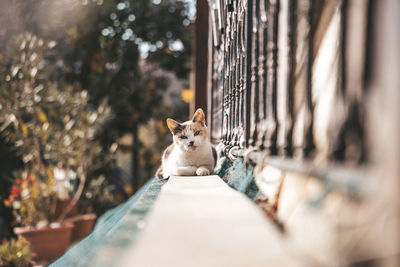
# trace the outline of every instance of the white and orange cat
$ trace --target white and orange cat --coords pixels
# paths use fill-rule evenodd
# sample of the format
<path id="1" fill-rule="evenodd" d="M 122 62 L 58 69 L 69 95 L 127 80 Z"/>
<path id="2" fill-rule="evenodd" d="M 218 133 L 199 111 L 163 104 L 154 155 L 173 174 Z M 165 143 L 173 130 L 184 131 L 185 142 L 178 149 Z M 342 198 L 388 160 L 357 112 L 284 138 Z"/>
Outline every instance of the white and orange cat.
<path id="1" fill-rule="evenodd" d="M 173 142 L 164 152 L 162 158 L 162 165 L 158 170 L 156 174 L 160 179 L 167 178 L 171 176 L 191 176 L 198 175 L 200 176 L 209 175 L 213 173 L 217 158 L 216 151 L 209 141 L 208 130 L 206 126 L 204 113 L 202 109 L 198 109 L 193 116 L 192 120 L 180 123 L 172 119 L 167 119 L 167 124 L 173 136 Z"/>

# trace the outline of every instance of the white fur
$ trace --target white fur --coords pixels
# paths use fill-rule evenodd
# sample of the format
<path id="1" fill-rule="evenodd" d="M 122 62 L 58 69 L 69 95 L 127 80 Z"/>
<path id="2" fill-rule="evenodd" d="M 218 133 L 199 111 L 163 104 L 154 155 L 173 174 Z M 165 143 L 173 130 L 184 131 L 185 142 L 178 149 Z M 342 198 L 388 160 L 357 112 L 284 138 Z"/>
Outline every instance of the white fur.
<path id="1" fill-rule="evenodd" d="M 167 178 L 172 175 L 182 176 L 207 175 L 212 174 L 214 167 L 214 160 L 213 156 L 212 147 L 210 143 L 207 138 L 193 137 L 188 137 L 188 142 L 191 140 L 195 142 L 196 149 L 192 150 L 186 145 L 180 145 L 175 144 L 172 150 L 167 159 L 163 156 L 162 169 L 163 178 Z"/>

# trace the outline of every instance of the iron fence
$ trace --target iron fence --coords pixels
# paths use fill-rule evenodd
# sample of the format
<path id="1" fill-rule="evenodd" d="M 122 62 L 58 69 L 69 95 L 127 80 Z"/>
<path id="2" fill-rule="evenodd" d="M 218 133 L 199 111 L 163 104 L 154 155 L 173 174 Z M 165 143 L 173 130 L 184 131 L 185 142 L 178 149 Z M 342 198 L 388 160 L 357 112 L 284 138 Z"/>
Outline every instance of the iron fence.
<path id="1" fill-rule="evenodd" d="M 370 47 L 367 42 L 370 37 L 372 1 L 344 0 L 339 1 L 307 0 L 210 0 L 212 47 L 210 52 L 209 115 L 212 142 L 221 142 L 227 147 L 226 152 L 235 147 L 236 155 L 241 155 L 240 151 L 253 150 L 261 151 L 264 155 L 293 160 L 308 160 L 327 163 L 338 162 L 348 165 L 359 166 L 367 162 L 366 114 Z"/>

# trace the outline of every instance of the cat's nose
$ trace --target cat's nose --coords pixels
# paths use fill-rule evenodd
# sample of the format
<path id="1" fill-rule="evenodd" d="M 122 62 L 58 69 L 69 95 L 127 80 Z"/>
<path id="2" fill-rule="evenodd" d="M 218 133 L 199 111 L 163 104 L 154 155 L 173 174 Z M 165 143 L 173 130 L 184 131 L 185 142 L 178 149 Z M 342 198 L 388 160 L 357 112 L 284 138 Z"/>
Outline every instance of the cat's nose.
<path id="1" fill-rule="evenodd" d="M 189 146 L 193 146 L 194 145 L 194 141 L 190 141 L 189 144 Z"/>

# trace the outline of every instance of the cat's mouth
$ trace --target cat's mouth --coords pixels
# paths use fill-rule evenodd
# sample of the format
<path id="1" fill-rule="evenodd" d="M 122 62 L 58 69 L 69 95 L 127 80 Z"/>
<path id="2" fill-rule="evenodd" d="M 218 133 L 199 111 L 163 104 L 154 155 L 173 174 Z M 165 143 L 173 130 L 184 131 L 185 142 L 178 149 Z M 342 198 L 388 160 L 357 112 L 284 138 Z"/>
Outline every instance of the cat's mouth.
<path id="1" fill-rule="evenodd" d="M 198 147 L 193 145 L 191 146 L 187 146 L 187 150 L 190 151 L 195 151 L 197 148 Z"/>

